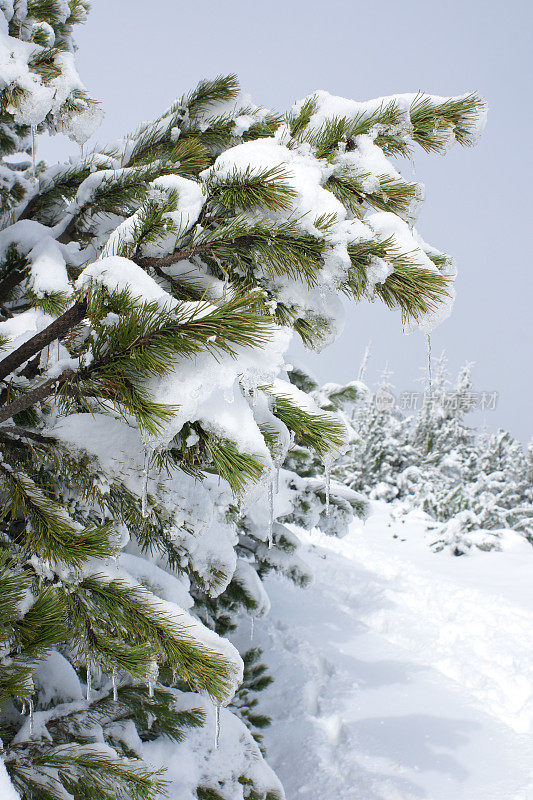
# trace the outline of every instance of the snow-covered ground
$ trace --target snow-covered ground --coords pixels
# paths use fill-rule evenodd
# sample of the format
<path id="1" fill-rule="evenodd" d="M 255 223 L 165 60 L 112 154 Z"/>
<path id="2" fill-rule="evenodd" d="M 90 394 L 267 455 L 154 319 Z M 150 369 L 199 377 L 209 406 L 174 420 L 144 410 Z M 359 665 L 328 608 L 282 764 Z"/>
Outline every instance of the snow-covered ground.
<path id="1" fill-rule="evenodd" d="M 288 800 L 529 800 L 533 797 L 533 551 L 521 537 L 508 535 L 502 552 L 477 552 L 457 558 L 447 551 L 431 553 L 422 522 L 414 515 L 405 523 L 392 521 L 387 506 L 377 504 L 367 524 L 355 523 L 347 537 L 339 539 L 316 532 L 301 534 L 306 558 L 315 571 L 315 583 L 304 592 L 278 576 L 267 580 L 272 602 L 271 615 L 255 623 L 253 644 L 262 646 L 275 682 L 261 696 L 261 710 L 272 715 L 276 722 L 264 732 L 269 761 L 284 783 Z M 239 631 L 240 645 L 245 645 L 250 630 Z"/>

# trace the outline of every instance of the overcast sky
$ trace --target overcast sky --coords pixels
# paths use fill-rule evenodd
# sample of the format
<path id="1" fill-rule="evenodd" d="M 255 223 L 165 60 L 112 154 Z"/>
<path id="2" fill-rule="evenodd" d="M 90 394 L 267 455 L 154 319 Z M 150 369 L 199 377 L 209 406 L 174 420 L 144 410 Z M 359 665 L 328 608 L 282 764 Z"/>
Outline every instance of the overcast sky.
<path id="1" fill-rule="evenodd" d="M 202 78 L 235 71 L 255 102 L 280 111 L 317 88 L 359 100 L 400 92 L 423 90 L 447 96 L 477 89 L 487 97 L 491 109 L 483 141 L 475 149 L 454 148 L 445 158 L 417 151 L 415 159 L 416 178 L 426 184 L 426 202 L 417 226 L 426 241 L 455 256 L 459 271 L 454 314 L 432 334 L 433 355 L 445 350 L 453 372 L 465 361 L 475 361 L 473 376 L 476 390 L 499 392 L 497 408 L 475 418 L 492 429 L 500 425 L 526 441 L 533 435 L 531 363 L 531 189 L 533 182 L 529 139 L 531 135 L 531 34 L 533 19 L 530 1 L 447 0 L 437 3 L 420 0 L 328 0 L 260 0 L 184 2 L 177 0 L 94 0 L 88 23 L 77 31 L 79 73 L 94 97 L 100 100 L 107 116 L 95 139 L 101 143 L 117 137 L 155 115 Z M 304 353 L 303 359 L 321 381 L 355 379 L 366 343 L 373 342 L 366 379 L 372 386 L 388 361 L 397 393 L 420 389 L 417 381 L 426 365 L 426 342 L 422 333 L 403 335 L 399 316 L 373 304 L 349 306 L 344 335 L 320 356 Z M 63 157 L 64 144 L 42 141 L 40 156 Z M 400 167 L 408 179 L 414 176 L 411 163 Z"/>

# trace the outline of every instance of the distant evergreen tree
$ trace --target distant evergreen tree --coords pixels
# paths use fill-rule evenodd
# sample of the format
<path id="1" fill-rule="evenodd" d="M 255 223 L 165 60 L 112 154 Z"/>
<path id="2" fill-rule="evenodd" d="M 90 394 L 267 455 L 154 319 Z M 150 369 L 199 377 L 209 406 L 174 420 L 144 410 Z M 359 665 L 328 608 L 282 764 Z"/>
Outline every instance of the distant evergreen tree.
<path id="1" fill-rule="evenodd" d="M 533 490 L 530 449 L 527 456 L 520 443 L 502 429 L 488 437 L 467 425 L 465 417 L 474 407 L 476 398 L 471 379 L 471 365 L 465 365 L 453 385 L 447 375 L 445 358 L 437 362 L 430 390 L 426 391 L 421 408 L 415 416 L 403 416 L 394 402 L 392 387 L 384 380 L 375 394 L 362 384 L 358 384 L 358 399 L 354 404 L 349 425 L 351 447 L 336 463 L 333 472 L 336 477 L 368 498 L 395 503 L 394 514 L 400 516 L 416 508 L 426 512 L 431 523 L 432 543 L 436 550 L 449 547 L 457 556 L 465 553 L 473 546 L 490 549 L 499 547 L 499 536 L 505 528 L 517 531 L 533 542 Z"/>
<path id="2" fill-rule="evenodd" d="M 531 478 L 528 472 L 528 463 L 521 444 L 507 432 L 500 429 L 491 436 L 479 459 L 479 471 L 478 476 L 472 487 L 473 502 L 479 527 L 488 529 L 509 528 L 522 532 L 533 544 L 533 505 L 531 501 Z"/>
<path id="3" fill-rule="evenodd" d="M 385 369 L 375 394 L 367 391 L 363 403 L 359 404 L 354 413 L 355 442 L 350 454 L 354 466 L 348 481 L 350 486 L 369 495 L 372 499 L 393 500 L 401 495 L 401 482 L 397 477 L 411 464 L 412 456 L 405 420 L 397 406 L 392 384 L 389 379 L 389 373 Z"/>
<path id="4" fill-rule="evenodd" d="M 417 465 L 420 471 L 420 479 L 414 501 L 438 521 L 446 521 L 470 507 L 470 484 L 476 472 L 475 433 L 465 422 L 465 415 L 474 407 L 474 398 L 471 381 L 471 369 L 468 364 L 460 372 L 454 387 L 447 377 L 445 360 L 442 356 L 438 363 L 431 390 L 426 393 L 422 408 L 415 421 L 413 432 L 413 444 L 418 454 Z"/>

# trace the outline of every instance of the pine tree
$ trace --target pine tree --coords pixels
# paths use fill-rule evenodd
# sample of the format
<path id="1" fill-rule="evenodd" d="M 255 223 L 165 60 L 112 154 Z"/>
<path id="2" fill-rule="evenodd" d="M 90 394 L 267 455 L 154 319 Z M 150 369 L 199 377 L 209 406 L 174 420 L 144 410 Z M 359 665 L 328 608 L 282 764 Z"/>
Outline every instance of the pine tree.
<path id="1" fill-rule="evenodd" d="M 479 527 L 490 530 L 509 528 L 522 533 L 533 543 L 533 505 L 531 501 L 531 479 L 528 473 L 528 463 L 521 444 L 505 431 L 500 429 L 490 437 L 479 459 L 479 473 L 472 489 L 472 505 L 475 510 Z"/>
<path id="2" fill-rule="evenodd" d="M 399 496 L 399 488 L 398 475 L 406 466 L 404 453 L 402 452 L 401 439 L 403 432 L 403 419 L 397 407 L 388 369 L 383 372 L 377 391 L 373 394 L 367 389 L 363 396 L 363 402 L 359 403 L 353 412 L 354 441 L 350 454 L 350 461 L 354 466 L 349 470 L 348 481 L 350 486 L 369 495 L 373 499 L 389 501 Z"/>
<path id="3" fill-rule="evenodd" d="M 452 140 L 471 145 L 484 118 L 484 103 L 476 94 L 457 98 L 403 95 L 357 104 L 317 92 L 282 116 L 243 102 L 235 75 L 204 80 L 153 121 L 113 144 L 51 168 L 36 161 L 36 136 L 61 131 L 83 144 L 101 115 L 83 88 L 73 65 L 72 28 L 86 18 L 86 0 L 31 0 L 0 5 L 1 42 L 11 58 L 1 94 L 0 369 L 1 526 L 0 605 L 3 644 L 0 667 L 2 757 L 10 784 L 23 800 L 120 797 L 149 800 L 168 789 L 162 767 L 183 757 L 179 742 L 186 736 L 196 769 L 172 772 L 172 792 L 205 800 L 273 800 L 283 792 L 244 721 L 254 730 L 260 717 L 242 694 L 226 709 L 243 677 L 243 660 L 223 634 L 244 610 L 257 615 L 268 606 L 261 575 L 275 568 L 305 583 L 293 531 L 276 521 L 275 476 L 291 447 L 313 448 L 326 463 L 344 447 L 345 428 L 338 416 L 325 411 L 287 379 L 283 358 L 293 331 L 309 346 L 321 347 L 337 335 L 339 295 L 375 298 L 400 309 L 404 321 L 426 325 L 438 318 L 450 299 L 452 276 L 447 259 L 419 241 L 411 230 L 422 187 L 404 180 L 386 157 L 409 154 L 416 143 L 429 152 L 443 152 Z M 250 690 L 260 689 L 262 671 L 247 676 Z"/>
<path id="4" fill-rule="evenodd" d="M 419 478 L 415 495 L 415 502 L 437 520 L 446 521 L 464 512 L 464 526 L 469 527 L 472 522 L 469 511 L 470 505 L 470 485 L 477 471 L 476 439 L 474 430 L 465 423 L 465 415 L 473 409 L 475 401 L 471 380 L 471 365 L 467 364 L 460 372 L 454 385 L 449 381 L 444 354 L 437 363 L 431 387 L 426 393 L 422 407 L 415 421 L 413 431 L 413 443 L 418 455 Z"/>
<path id="5" fill-rule="evenodd" d="M 532 526 L 533 512 L 530 465 L 521 445 L 508 432 L 501 430 L 488 437 L 467 425 L 466 416 L 475 406 L 477 394 L 473 389 L 470 364 L 460 370 L 455 383 L 450 382 L 443 355 L 437 363 L 430 388 L 426 391 L 420 411 L 414 417 L 403 416 L 395 406 L 391 386 L 384 380 L 374 395 L 363 385 L 359 384 L 358 397 L 351 413 L 351 448 L 335 463 L 334 475 L 366 497 L 394 503 L 392 514 L 400 518 L 414 509 L 426 512 L 433 550 L 448 548 L 456 555 L 463 555 L 473 546 L 487 550 L 501 547 L 500 538 L 506 530 L 515 530 L 533 541 Z"/>

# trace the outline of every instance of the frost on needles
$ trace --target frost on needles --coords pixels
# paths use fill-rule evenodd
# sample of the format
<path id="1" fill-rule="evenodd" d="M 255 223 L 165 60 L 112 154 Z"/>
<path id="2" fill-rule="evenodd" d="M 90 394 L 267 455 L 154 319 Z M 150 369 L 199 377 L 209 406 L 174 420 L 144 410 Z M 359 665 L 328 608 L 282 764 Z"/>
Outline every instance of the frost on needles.
<path id="1" fill-rule="evenodd" d="M 305 585 L 310 577 L 289 522 L 342 526 L 366 508 L 358 493 L 318 481 L 297 462 L 302 447 L 328 465 L 344 449 L 346 430 L 341 420 L 288 380 L 284 356 L 294 335 L 315 349 L 329 344 L 342 330 L 342 295 L 356 301 L 377 299 L 400 311 L 404 324 L 431 327 L 448 313 L 454 295 L 452 260 L 424 242 L 414 227 L 424 188 L 404 179 L 390 160 L 417 147 L 443 154 L 453 142 L 474 144 L 484 123 L 485 103 L 476 94 L 447 98 L 425 95 L 397 95 L 359 104 L 318 91 L 282 115 L 251 104 L 232 75 L 203 81 L 155 120 L 114 143 L 61 164 L 45 165 L 36 156 L 39 135 L 63 132 L 82 145 L 90 138 L 102 114 L 75 71 L 72 29 L 86 17 L 86 0 L 0 1 L 0 318 L 0 478 L 1 482 L 0 591 L 1 796 L 41 800 L 94 797 L 145 800 L 169 793 L 180 798 L 274 800 L 284 792 L 262 755 L 255 695 L 269 680 L 256 650 L 240 655 L 225 636 L 241 616 L 266 614 L 270 605 L 261 579 L 274 569 Z M 279 470 L 288 456 L 293 466 Z"/>

